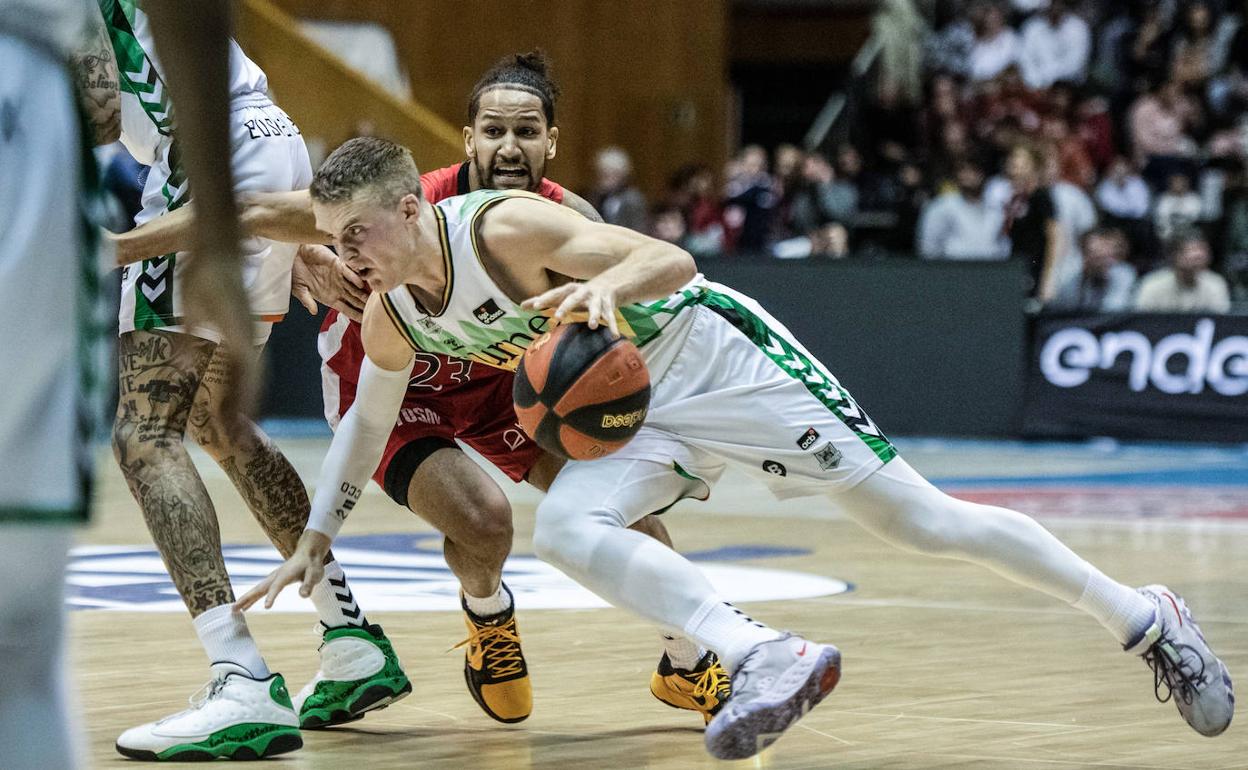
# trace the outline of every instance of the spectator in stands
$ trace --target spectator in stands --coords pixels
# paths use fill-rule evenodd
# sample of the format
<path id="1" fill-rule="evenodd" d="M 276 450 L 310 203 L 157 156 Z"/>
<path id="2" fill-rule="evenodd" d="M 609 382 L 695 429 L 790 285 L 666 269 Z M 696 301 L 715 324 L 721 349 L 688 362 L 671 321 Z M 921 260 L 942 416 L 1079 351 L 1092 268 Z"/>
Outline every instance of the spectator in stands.
<path id="1" fill-rule="evenodd" d="M 1079 270 L 1083 260 L 1081 246 L 1083 236 L 1097 226 L 1098 218 L 1095 206 L 1091 198 L 1083 188 L 1057 178 L 1057 158 L 1051 153 L 1046 159 L 1046 179 L 1049 183 L 1059 232 L 1059 250 L 1057 259 L 1053 266 L 1052 284 L 1054 288 L 1063 279 Z"/>
<path id="2" fill-rule="evenodd" d="M 1091 189 L 1096 179 L 1096 170 L 1081 139 L 1071 131 L 1070 126 L 1066 119 L 1059 115 L 1050 115 L 1043 120 L 1042 136 L 1049 143 L 1057 165 L 1056 178 L 1084 189 Z"/>
<path id="3" fill-rule="evenodd" d="M 619 147 L 608 147 L 598 152 L 595 162 L 597 179 L 595 191 L 592 197 L 594 205 L 606 222 L 642 232 L 647 232 L 647 205 L 643 194 L 631 181 L 631 161 L 627 153 Z"/>
<path id="4" fill-rule="evenodd" d="M 977 161 L 968 158 L 958 164 L 955 174 L 957 190 L 939 195 L 925 206 L 919 219 L 917 246 L 919 254 L 923 259 L 985 260 L 1006 259 L 1009 255 L 1009 243 L 1003 233 L 1004 213 L 1000 207 L 986 202 L 984 198 L 985 171 Z"/>
<path id="5" fill-rule="evenodd" d="M 1209 246 L 1204 236 L 1197 232 L 1191 231 L 1177 237 L 1170 245 L 1170 267 L 1160 269 L 1141 279 L 1135 303 L 1135 310 L 1147 312 L 1196 313 L 1224 313 L 1230 310 L 1229 286 L 1224 278 L 1210 270 L 1211 256 Z"/>
<path id="6" fill-rule="evenodd" d="M 1089 27 L 1083 19 L 1069 10 L 1066 0 L 1052 0 L 1047 11 L 1031 17 L 1022 27 L 1019 63 L 1024 81 L 1032 89 L 1045 89 L 1059 81 L 1081 83 L 1085 80 L 1091 48 L 1091 37 Z"/>
<path id="7" fill-rule="evenodd" d="M 1211 10 L 1206 2 L 1197 1 L 1187 4 L 1183 14 L 1184 21 L 1183 30 L 1175 42 L 1171 58 L 1171 77 L 1178 82 L 1188 86 L 1201 86 L 1214 74 L 1220 70 L 1225 62 L 1230 40 L 1229 30 L 1221 25 L 1215 26 Z"/>
<path id="8" fill-rule="evenodd" d="M 773 191 L 776 201 L 775 210 L 772 220 L 774 230 L 771 236 L 774 239 L 782 240 L 804 233 L 801 229 L 795 226 L 792 217 L 792 206 L 794 198 L 802 184 L 801 178 L 804 155 L 798 147 L 787 142 L 777 146 L 773 155 Z"/>
<path id="9" fill-rule="evenodd" d="M 1198 124 L 1200 117 L 1199 105 L 1185 94 L 1177 81 L 1169 80 L 1162 83 L 1152 91 L 1140 97 L 1131 108 L 1129 119 L 1131 136 L 1136 159 L 1142 168 L 1145 179 L 1159 187 L 1174 170 L 1186 167 L 1188 159 L 1195 154 L 1197 147 L 1189 132 Z"/>
<path id="10" fill-rule="evenodd" d="M 650 235 L 660 240 L 675 244 L 683 247 L 688 234 L 685 219 L 683 213 L 679 208 L 672 206 L 660 206 L 652 213 Z"/>
<path id="11" fill-rule="evenodd" d="M 1017 33 L 1007 25 L 1004 10 L 995 3 L 979 4 L 973 11 L 976 28 L 976 39 L 971 51 L 969 66 L 969 76 L 972 81 L 983 81 L 995 78 L 1007 68 L 1018 63 L 1021 45 Z"/>
<path id="12" fill-rule="evenodd" d="M 774 184 L 768 170 L 768 157 L 766 151 L 758 145 L 746 146 L 730 166 L 726 181 L 724 219 L 727 231 L 726 243 L 733 249 L 753 254 L 763 253 L 770 237 L 772 219 L 777 201 L 774 191 Z"/>
<path id="13" fill-rule="evenodd" d="M 837 222 L 845 226 L 852 222 L 858 210 L 858 193 L 853 185 L 837 178 L 836 172 L 825 158 L 817 153 L 810 153 L 804 160 L 802 170 L 802 182 L 794 197 L 790 210 L 794 230 L 805 236 L 827 222 Z"/>
<path id="14" fill-rule="evenodd" d="M 1162 2 L 1158 0 L 1144 0 L 1140 5 L 1139 18 L 1125 48 L 1126 58 L 1124 62 L 1127 76 L 1127 84 L 1133 84 L 1138 82 L 1161 83 L 1166 79 L 1169 73 L 1168 67 L 1169 55 L 1168 38 L 1169 22 Z"/>
<path id="15" fill-rule="evenodd" d="M 1191 179 L 1185 173 L 1175 173 L 1170 176 L 1166 191 L 1158 198 L 1154 213 L 1155 230 L 1159 238 L 1164 241 L 1169 241 L 1179 233 L 1193 228 L 1202 219 L 1202 202 L 1200 196 L 1192 190 Z"/>
<path id="16" fill-rule="evenodd" d="M 929 153 L 929 167 L 928 172 L 934 192 L 938 194 L 956 189 L 956 170 L 961 163 L 974 155 L 966 125 L 958 120 L 946 124 L 939 138 L 939 142 Z"/>
<path id="17" fill-rule="evenodd" d="M 934 22 L 934 32 L 928 36 L 924 44 L 924 63 L 927 70 L 934 73 L 945 73 L 961 78 L 968 78 L 971 53 L 976 41 L 975 28 L 969 19 L 960 13 L 960 0 L 936 0 L 933 12 Z"/>
<path id="18" fill-rule="evenodd" d="M 1075 106 L 1074 131 L 1082 143 L 1090 159 L 1098 172 L 1103 172 L 1117 155 L 1114 121 L 1111 114 L 1109 101 L 1104 96 L 1094 95 L 1078 101 Z"/>
<path id="19" fill-rule="evenodd" d="M 1125 262 L 1126 240 L 1121 232 L 1107 228 L 1096 228 L 1085 233 L 1081 240 L 1083 259 L 1082 269 L 1069 275 L 1059 286 L 1052 300 L 1046 305 L 1045 309 L 1088 312 L 1117 312 L 1126 310 L 1130 307 L 1136 271 Z"/>
<path id="20" fill-rule="evenodd" d="M 1010 153 L 1006 161 L 1004 177 L 994 178 L 984 192 L 988 201 L 1001 207 L 1005 214 L 1004 233 L 1010 237 L 1012 256 L 1027 263 L 1033 285 L 1032 294 L 1043 302 L 1050 298 L 1056 287 L 1056 269 L 1063 253 L 1062 233 L 1051 188 L 1043 184 L 1044 157 L 1036 148 L 1026 145 L 1018 145 Z"/>
<path id="21" fill-rule="evenodd" d="M 1206 95 L 1212 116 L 1217 123 L 1216 129 L 1224 130 L 1235 127 L 1248 112 L 1248 0 L 1241 0 L 1238 13 L 1224 15 L 1220 20 L 1218 38 L 1226 42 L 1220 47 L 1226 52 L 1223 58 L 1223 65 L 1210 80 Z M 1244 152 L 1248 153 L 1248 137 L 1246 137 Z"/>
<path id="22" fill-rule="evenodd" d="M 723 217 L 720 202 L 716 192 L 713 172 L 704 165 L 690 164 L 677 171 L 671 182 L 669 205 L 677 208 L 682 212 L 687 233 L 684 248 L 696 257 L 721 256 L 725 250 Z"/>
<path id="23" fill-rule="evenodd" d="M 1149 214 L 1151 196 L 1149 188 L 1140 175 L 1135 172 L 1127 158 L 1120 156 L 1114 160 L 1095 192 L 1096 203 L 1107 216 L 1115 220 L 1126 221 L 1143 221 Z"/>

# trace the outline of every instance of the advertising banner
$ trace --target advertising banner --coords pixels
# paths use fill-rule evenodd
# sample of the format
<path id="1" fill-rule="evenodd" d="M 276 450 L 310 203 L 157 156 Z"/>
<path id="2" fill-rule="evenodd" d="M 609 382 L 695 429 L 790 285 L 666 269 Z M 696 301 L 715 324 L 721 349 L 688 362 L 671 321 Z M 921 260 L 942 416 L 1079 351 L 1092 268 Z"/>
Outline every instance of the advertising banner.
<path id="1" fill-rule="evenodd" d="M 1248 442 L 1248 316 L 1122 314 L 1118 315 L 1042 315 L 1034 321 L 1023 416 L 1024 434 L 1041 437 L 1107 436 L 1122 438 L 1191 441 Z"/>

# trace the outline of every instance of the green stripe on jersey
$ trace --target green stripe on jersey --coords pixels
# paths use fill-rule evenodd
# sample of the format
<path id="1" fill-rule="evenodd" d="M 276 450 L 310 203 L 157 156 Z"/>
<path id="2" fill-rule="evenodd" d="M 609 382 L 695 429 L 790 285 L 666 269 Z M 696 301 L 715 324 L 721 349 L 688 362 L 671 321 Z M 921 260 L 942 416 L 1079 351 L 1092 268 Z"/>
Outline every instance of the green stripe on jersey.
<path id="1" fill-rule="evenodd" d="M 897 450 L 844 388 L 821 371 L 812 360 L 781 334 L 769 327 L 765 321 L 729 295 L 712 290 L 704 290 L 697 299 L 698 303 L 718 314 L 744 335 L 788 375 L 804 385 L 806 389 L 856 435 L 885 463 L 897 456 Z"/>

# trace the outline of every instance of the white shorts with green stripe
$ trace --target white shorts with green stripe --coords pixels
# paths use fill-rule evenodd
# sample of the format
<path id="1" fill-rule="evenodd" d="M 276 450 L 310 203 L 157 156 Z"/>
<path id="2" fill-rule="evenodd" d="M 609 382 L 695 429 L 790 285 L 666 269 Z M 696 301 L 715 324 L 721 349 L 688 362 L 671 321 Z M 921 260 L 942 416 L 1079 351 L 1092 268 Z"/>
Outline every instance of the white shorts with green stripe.
<path id="1" fill-rule="evenodd" d="M 236 192 L 280 192 L 304 189 L 311 184 L 312 171 L 305 143 L 294 122 L 262 93 L 233 97 L 230 116 L 234 183 Z M 119 311 L 119 334 L 137 330 L 156 330 L 187 333 L 219 343 L 219 335 L 211 329 L 185 327 L 181 279 L 185 254 L 172 254 L 128 266 L 122 272 L 122 295 Z M 253 343 L 262 345 L 268 338 L 272 323 L 283 318 L 290 303 L 291 271 L 297 245 L 251 237 L 243 242 L 243 280 L 256 320 Z M 140 225 L 187 203 L 190 191 L 169 144 L 164 146 L 150 172 L 143 193 L 143 209 L 135 220 Z"/>
<path id="2" fill-rule="evenodd" d="M 755 301 L 722 285 L 708 283 L 696 302 L 658 338 L 642 349 L 652 367 L 652 399 L 646 422 L 634 440 L 618 452 L 594 463 L 608 465 L 614 460 L 647 460 L 670 465 L 677 474 L 702 480 L 705 495 L 729 462 L 762 478 L 779 499 L 825 493 L 854 486 L 896 456 L 896 450 L 871 419 L 825 367 Z M 654 368 L 659 359 L 669 363 L 657 372 Z"/>

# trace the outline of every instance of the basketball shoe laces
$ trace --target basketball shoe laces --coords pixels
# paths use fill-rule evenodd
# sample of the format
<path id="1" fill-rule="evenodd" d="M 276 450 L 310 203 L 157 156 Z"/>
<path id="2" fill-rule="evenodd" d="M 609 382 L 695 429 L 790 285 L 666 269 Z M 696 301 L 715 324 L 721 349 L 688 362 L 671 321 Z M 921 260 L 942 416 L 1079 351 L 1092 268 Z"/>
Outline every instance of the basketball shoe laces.
<path id="1" fill-rule="evenodd" d="M 1162 703 L 1168 702 L 1176 694 L 1187 705 L 1191 704 L 1199 688 L 1206 683 L 1204 660 L 1192 646 L 1174 643 L 1170 638 L 1163 636 L 1143 656 L 1145 661 L 1153 671 L 1155 676 L 1155 698 Z M 1163 684 L 1167 691 L 1164 698 L 1161 693 Z M 1185 657 L 1183 653 L 1186 649 L 1191 654 Z M 1199 671 L 1195 666 L 1199 662 Z"/>
<path id="2" fill-rule="evenodd" d="M 709 694 L 715 694 L 721 706 L 725 699 L 719 698 L 719 694 L 723 687 L 728 682 L 728 678 L 721 666 L 712 665 L 700 674 L 695 683 L 693 694 L 694 698 L 699 698 L 705 706 Z"/>
<path id="3" fill-rule="evenodd" d="M 224 687 L 226 683 L 226 676 L 217 677 L 215 676 L 188 698 L 188 702 L 192 710 L 197 710 L 202 708 L 217 696 Z"/>
<path id="4" fill-rule="evenodd" d="M 474 666 L 487 669 L 492 677 L 499 678 L 515 675 L 522 673 L 523 659 L 520 648 L 520 640 L 515 630 L 515 622 L 514 617 L 505 624 L 497 625 L 480 625 L 474 622 L 468 638 L 455 645 L 451 650 L 467 645 L 469 657 Z"/>

